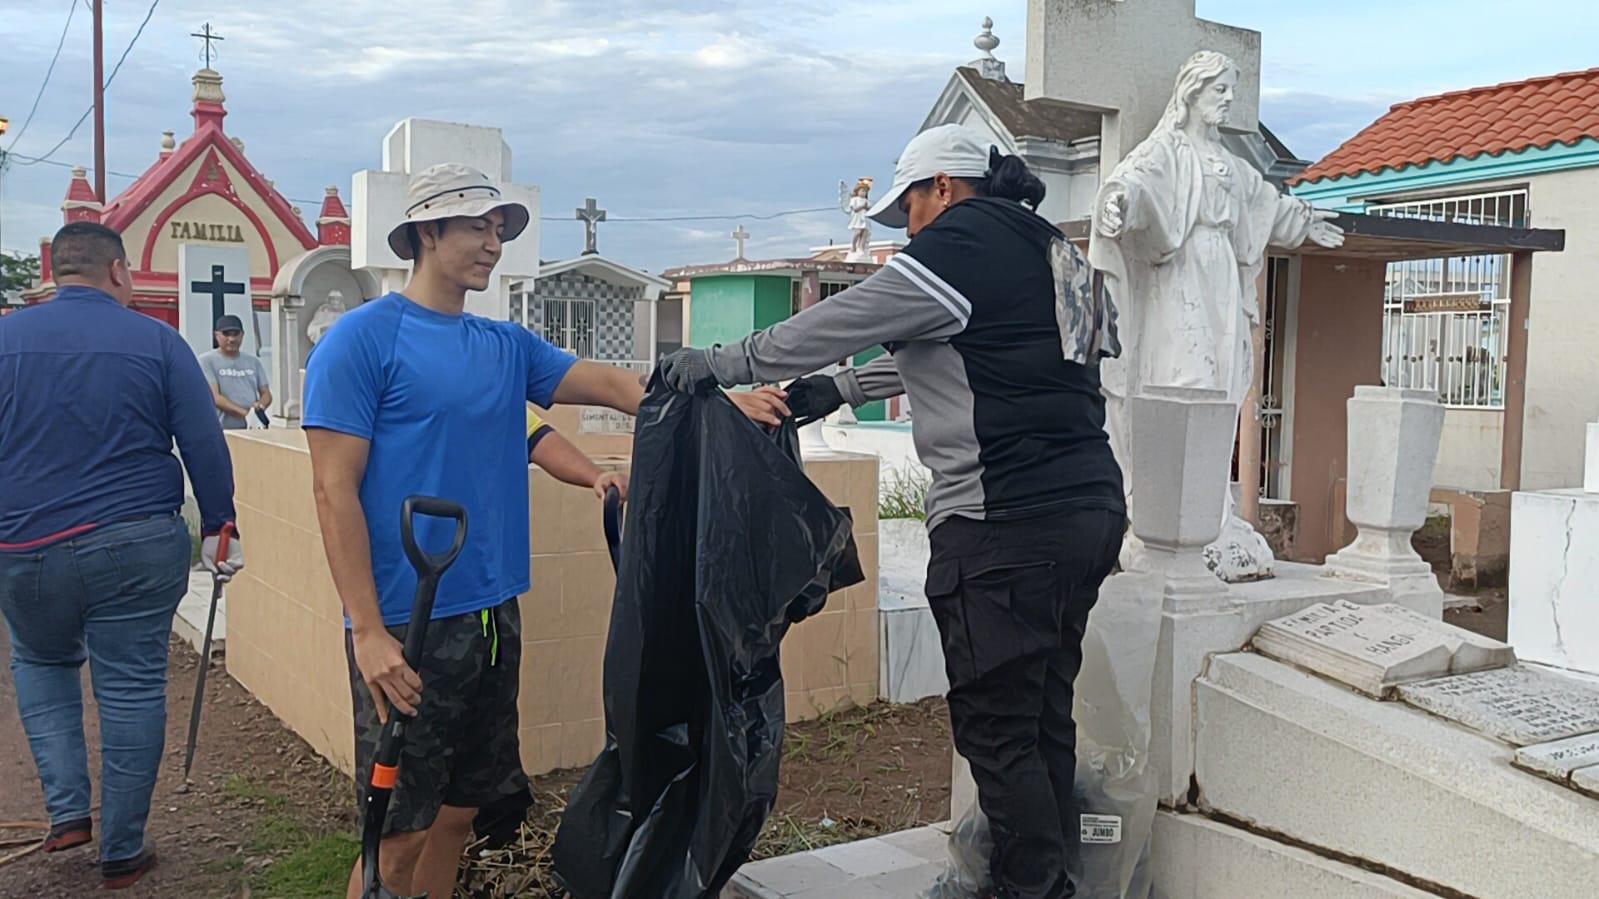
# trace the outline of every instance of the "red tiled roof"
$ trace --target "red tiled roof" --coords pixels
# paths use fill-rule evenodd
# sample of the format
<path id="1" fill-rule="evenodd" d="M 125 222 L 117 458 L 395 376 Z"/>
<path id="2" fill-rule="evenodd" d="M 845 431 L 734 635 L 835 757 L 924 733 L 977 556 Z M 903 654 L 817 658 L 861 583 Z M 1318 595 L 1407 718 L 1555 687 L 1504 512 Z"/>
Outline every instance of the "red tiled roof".
<path id="1" fill-rule="evenodd" d="M 1599 137 L 1599 68 L 1425 97 L 1393 106 L 1390 111 L 1290 182 L 1296 184 L 1427 163 L 1441 162 L 1561 144 L 1570 145 L 1584 138 Z"/>

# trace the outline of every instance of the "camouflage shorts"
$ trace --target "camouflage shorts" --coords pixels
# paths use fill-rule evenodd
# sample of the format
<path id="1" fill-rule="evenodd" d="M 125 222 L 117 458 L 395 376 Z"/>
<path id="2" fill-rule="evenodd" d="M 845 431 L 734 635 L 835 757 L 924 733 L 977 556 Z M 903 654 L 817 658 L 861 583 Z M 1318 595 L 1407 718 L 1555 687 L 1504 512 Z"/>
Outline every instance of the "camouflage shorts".
<path id="1" fill-rule="evenodd" d="M 442 805 L 477 809 L 527 789 L 528 782 L 520 762 L 517 704 L 521 647 L 519 605 L 514 599 L 488 610 L 430 621 L 419 673 L 424 685 L 417 717 L 406 729 L 397 782 L 383 833 L 416 832 L 430 827 Z M 355 665 L 348 632 L 346 644 L 354 706 L 358 810 L 364 807 L 365 791 L 381 731 L 370 692 Z M 403 642 L 406 626 L 389 627 L 389 632 Z"/>

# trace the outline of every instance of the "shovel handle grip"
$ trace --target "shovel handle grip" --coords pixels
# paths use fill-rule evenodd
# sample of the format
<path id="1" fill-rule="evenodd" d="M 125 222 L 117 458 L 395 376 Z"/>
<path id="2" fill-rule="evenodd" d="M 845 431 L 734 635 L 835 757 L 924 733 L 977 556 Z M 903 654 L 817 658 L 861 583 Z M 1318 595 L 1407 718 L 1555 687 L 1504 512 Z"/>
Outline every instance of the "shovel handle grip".
<path id="1" fill-rule="evenodd" d="M 228 555 L 230 542 L 236 534 L 235 522 L 229 521 L 224 523 L 218 535 L 217 551 L 216 555 L 217 561 L 225 561 Z"/>
<path id="2" fill-rule="evenodd" d="M 467 513 L 463 506 L 449 501 L 433 497 L 414 495 L 405 499 L 402 505 L 401 524 L 401 538 L 404 551 L 420 579 L 431 576 L 438 577 L 453 563 L 464 545 L 467 528 Z M 415 538 L 414 521 L 416 515 L 455 520 L 456 526 L 451 548 L 442 553 L 432 554 L 422 550 Z"/>

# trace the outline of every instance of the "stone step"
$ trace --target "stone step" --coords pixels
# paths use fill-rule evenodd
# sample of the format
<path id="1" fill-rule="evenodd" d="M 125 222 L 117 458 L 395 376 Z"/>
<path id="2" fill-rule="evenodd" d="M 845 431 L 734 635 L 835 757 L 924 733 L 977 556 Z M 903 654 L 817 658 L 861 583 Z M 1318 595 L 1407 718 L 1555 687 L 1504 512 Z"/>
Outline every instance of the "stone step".
<path id="1" fill-rule="evenodd" d="M 1423 899 L 1430 894 L 1384 876 L 1200 816 L 1159 812 L 1155 818 L 1152 868 L 1171 875 L 1157 878 L 1151 899 Z M 944 870 L 946 825 L 937 825 L 745 865 L 722 895 L 722 899 L 923 899 Z"/>
<path id="2" fill-rule="evenodd" d="M 1373 872 L 1197 815 L 1181 815 L 1164 811 L 1157 813 L 1153 828 L 1152 860 L 1157 876 L 1151 899 L 1397 899 L 1426 899 L 1435 895 Z"/>
<path id="3" fill-rule="evenodd" d="M 1422 883 L 1440 886 L 1482 899 L 1537 896 L 1541 899 L 1591 898 L 1599 868 L 1599 801 L 1514 767 L 1514 747 L 1398 702 L 1379 702 L 1345 687 L 1260 655 L 1235 652 L 1214 657 L 1196 689 L 1196 774 L 1202 810 L 1243 821 L 1248 827 L 1370 862 Z"/>
<path id="4" fill-rule="evenodd" d="M 876 838 L 832 846 L 744 865 L 721 895 L 721 899 L 916 899 L 932 886 L 943 871 L 946 856 L 947 826 L 932 825 Z"/>

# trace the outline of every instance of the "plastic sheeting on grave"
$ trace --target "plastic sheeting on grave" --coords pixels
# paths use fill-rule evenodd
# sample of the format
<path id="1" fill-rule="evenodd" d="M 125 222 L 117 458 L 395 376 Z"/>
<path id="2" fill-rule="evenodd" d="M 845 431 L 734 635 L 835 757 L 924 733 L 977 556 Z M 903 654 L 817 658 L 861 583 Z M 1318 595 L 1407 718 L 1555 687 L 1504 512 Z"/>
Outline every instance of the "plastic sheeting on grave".
<path id="1" fill-rule="evenodd" d="M 829 502 L 801 470 L 793 425 L 770 435 L 748 420 L 720 393 L 691 396 L 667 391 L 654 381 L 637 417 L 623 547 L 604 666 L 607 744 L 571 797 L 553 847 L 555 872 L 576 899 L 693 899 L 715 897 L 749 855 L 776 797 L 785 714 L 778 645 L 791 625 L 819 611 L 831 592 L 862 581 L 849 515 Z"/>
<path id="2" fill-rule="evenodd" d="M 1083 644 L 1083 663 L 1075 683 L 1074 712 L 1078 735 L 1074 798 L 1079 827 L 1069 851 L 1068 868 L 1078 897 L 1085 899 L 1144 899 L 1151 894 L 1150 839 L 1157 802 L 1157 772 L 1149 766 L 1152 691 L 1161 613 L 1160 586 L 1147 576 L 1123 574 L 1117 578 L 1147 581 L 1127 599 L 1102 597 L 1089 616 Z M 976 899 L 993 889 L 989 858 L 994 847 L 986 816 L 975 802 L 952 827 L 945 871 L 921 899 Z"/>

